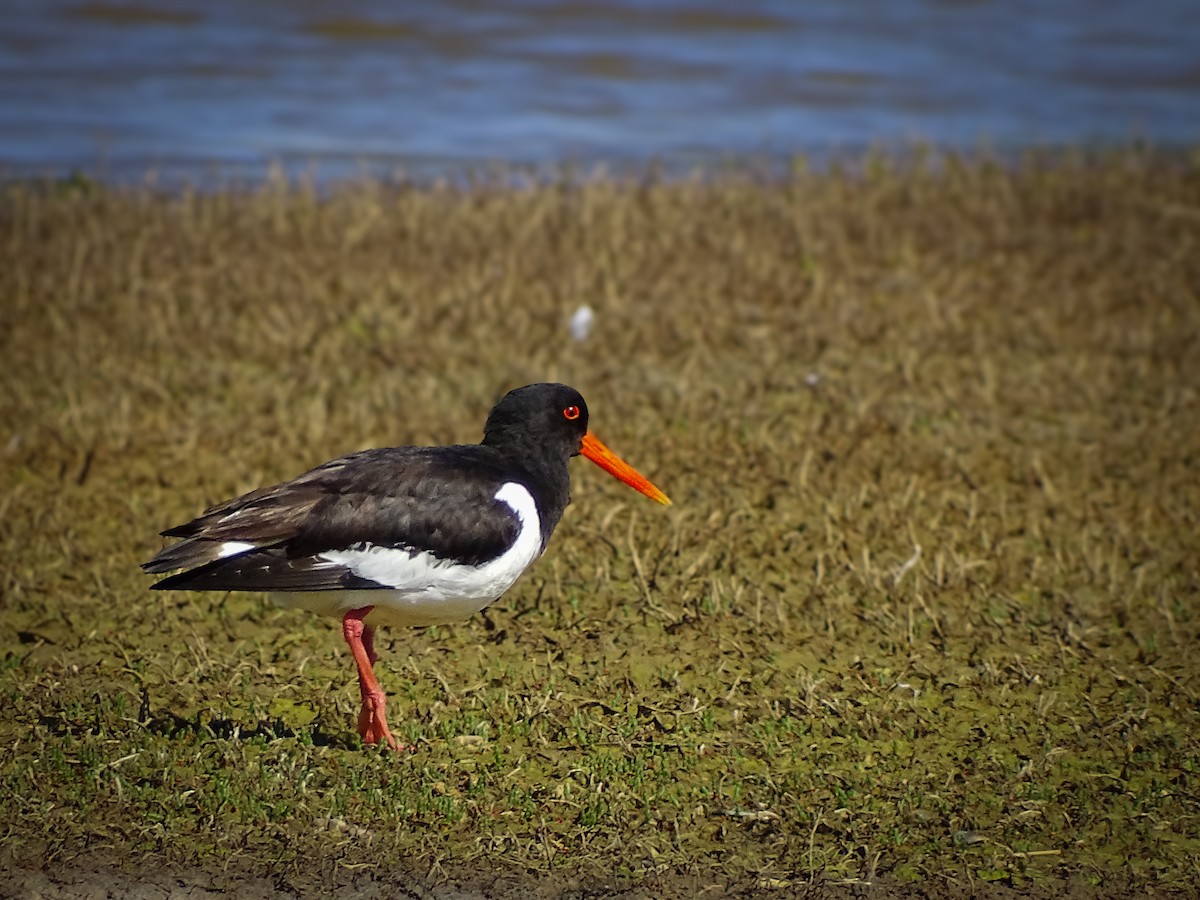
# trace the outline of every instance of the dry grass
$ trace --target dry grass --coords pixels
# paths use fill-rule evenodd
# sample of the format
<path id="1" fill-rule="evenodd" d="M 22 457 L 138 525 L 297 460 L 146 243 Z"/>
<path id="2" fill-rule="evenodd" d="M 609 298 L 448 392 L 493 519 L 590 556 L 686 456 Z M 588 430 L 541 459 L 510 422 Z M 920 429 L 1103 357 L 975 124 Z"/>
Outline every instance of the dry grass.
<path id="1" fill-rule="evenodd" d="M 295 185 L 169 198 L 83 186 L 6 188 L 0 203 L 0 291 L 4 311 L 0 449 L 0 655 L 0 801 L 6 858 L 21 867 L 96 853 L 125 861 L 259 871 L 298 885 L 327 883 L 338 871 L 556 873 L 600 883 L 674 875 L 778 885 L 845 879 L 968 889 L 973 883 L 1185 886 L 1200 878 L 1200 552 L 1200 170 L 1194 162 L 1127 153 L 1097 160 L 1028 161 L 1014 171 L 976 160 L 897 170 L 878 160 L 853 173 L 797 173 L 782 183 L 731 174 L 713 182 L 413 189 L 358 184 L 321 196 Z M 487 408 L 506 388 L 536 380 L 568 380 L 589 398 L 595 431 L 672 495 L 675 507 L 661 511 L 581 461 L 575 464 L 575 499 L 545 559 L 489 613 L 459 627 L 386 634 L 380 670 L 401 732 L 420 749 L 403 759 L 356 745 L 353 670 L 334 624 L 271 608 L 251 595 L 150 594 L 136 564 L 161 546 L 154 534 L 218 500 L 363 446 L 476 440 Z M 598 313 L 591 340 L 573 344 L 565 322 L 582 302 Z"/>

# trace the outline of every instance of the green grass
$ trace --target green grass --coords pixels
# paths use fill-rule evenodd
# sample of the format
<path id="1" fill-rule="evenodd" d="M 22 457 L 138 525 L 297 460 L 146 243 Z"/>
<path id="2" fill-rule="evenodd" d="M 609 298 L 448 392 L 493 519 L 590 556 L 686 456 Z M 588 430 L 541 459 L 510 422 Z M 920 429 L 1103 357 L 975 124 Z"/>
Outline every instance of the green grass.
<path id="1" fill-rule="evenodd" d="M 1011 171 L 981 160 L 793 175 L 780 184 L 731 173 L 713 182 L 555 184 L 524 190 L 343 186 L 324 198 L 302 185 L 164 198 L 136 191 L 8 186 L 0 203 L 0 380 L 0 812 L 5 860 L 22 871 L 101 860 L 142 875 L 164 866 L 263 875 L 316 890 L 349 878 L 547 879 L 686 896 L 713 879 L 751 891 L 846 880 L 966 892 L 991 883 L 1023 890 L 1187 888 L 1200 880 L 1200 609 L 1200 173 L 1194 161 L 1129 152 L 1101 158 L 1031 159 Z M 477 440 L 486 410 L 507 387 L 547 379 L 570 381 L 590 400 L 593 429 L 676 501 L 663 511 L 581 461 L 573 466 L 575 499 L 544 558 L 493 610 L 459 626 L 382 633 L 380 672 L 397 735 L 417 749 L 398 756 L 359 745 L 353 667 L 334 622 L 276 609 L 254 595 L 153 594 L 136 566 L 162 545 L 154 534 L 216 501 L 364 446 Z M 581 302 L 597 310 L 594 337 L 574 345 L 565 324 Z"/>

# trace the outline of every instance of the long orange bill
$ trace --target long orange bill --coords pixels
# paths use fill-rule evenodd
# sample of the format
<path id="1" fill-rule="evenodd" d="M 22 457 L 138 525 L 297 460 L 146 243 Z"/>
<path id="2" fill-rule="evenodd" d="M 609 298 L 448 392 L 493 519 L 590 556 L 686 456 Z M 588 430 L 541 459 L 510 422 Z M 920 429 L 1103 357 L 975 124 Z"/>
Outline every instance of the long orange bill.
<path id="1" fill-rule="evenodd" d="M 626 484 L 648 497 L 664 505 L 671 505 L 670 499 L 647 479 L 610 450 L 589 431 L 585 435 L 582 442 L 581 454 Z"/>

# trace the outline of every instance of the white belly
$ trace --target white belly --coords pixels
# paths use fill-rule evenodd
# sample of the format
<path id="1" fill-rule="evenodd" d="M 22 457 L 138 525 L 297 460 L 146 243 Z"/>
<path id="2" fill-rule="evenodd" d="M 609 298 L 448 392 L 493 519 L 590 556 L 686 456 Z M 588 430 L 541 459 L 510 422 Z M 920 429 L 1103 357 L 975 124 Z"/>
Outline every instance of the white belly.
<path id="1" fill-rule="evenodd" d="M 535 502 L 527 489 L 517 483 L 506 483 L 494 497 L 512 508 L 520 522 L 520 531 L 512 546 L 503 555 L 476 567 L 440 560 L 428 553 L 374 546 L 322 553 L 322 558 L 346 567 L 359 576 L 390 587 L 384 589 L 272 593 L 272 599 L 280 606 L 306 609 L 319 614 L 340 617 L 351 610 L 368 606 L 375 607 L 363 620 L 368 625 L 386 624 L 416 626 L 443 624 L 464 620 L 498 599 L 542 552 L 540 522 Z"/>

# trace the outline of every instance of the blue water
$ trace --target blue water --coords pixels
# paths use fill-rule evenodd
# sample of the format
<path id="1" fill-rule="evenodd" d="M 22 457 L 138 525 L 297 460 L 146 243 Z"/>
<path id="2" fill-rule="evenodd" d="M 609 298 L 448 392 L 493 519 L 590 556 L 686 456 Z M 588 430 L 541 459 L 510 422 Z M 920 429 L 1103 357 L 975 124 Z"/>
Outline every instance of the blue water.
<path id="1" fill-rule="evenodd" d="M 64 175 L 73 171 L 116 180 L 138 180 L 151 170 L 164 180 L 205 180 L 221 173 L 260 178 L 272 160 L 290 171 L 314 170 L 319 177 L 343 177 L 365 169 L 421 175 L 451 173 L 491 163 L 643 165 L 650 158 L 682 166 L 740 156 L 831 158 L 872 148 L 903 148 L 918 140 L 944 148 L 1010 153 L 1036 146 L 1123 144 L 1135 140 L 1177 147 L 1200 140 L 1200 4 L 1197 0 L 1010 2 L 983 0 L 814 0 L 807 2 L 609 2 L 605 0 L 470 0 L 417 4 L 380 0 L 142 0 L 136 3 L 53 0 L 6 0 L 0 39 L 0 167 L 9 174 Z"/>

